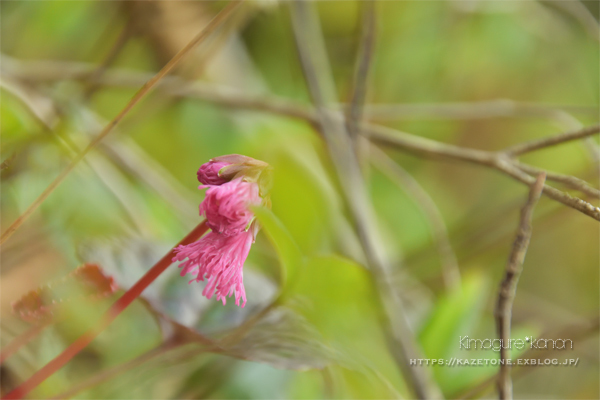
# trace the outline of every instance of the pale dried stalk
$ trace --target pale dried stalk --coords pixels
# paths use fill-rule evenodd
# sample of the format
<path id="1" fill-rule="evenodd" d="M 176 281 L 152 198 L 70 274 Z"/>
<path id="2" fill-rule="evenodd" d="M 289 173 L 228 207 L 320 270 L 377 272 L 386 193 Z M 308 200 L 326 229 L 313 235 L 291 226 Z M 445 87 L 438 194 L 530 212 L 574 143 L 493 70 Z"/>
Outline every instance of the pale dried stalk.
<path id="1" fill-rule="evenodd" d="M 514 163 L 518 168 L 531 175 L 538 175 L 544 171 L 546 174 L 546 179 L 562 183 L 570 188 L 581 192 L 595 199 L 600 199 L 600 190 L 597 189 L 591 186 L 585 181 L 576 177 L 543 170 L 514 160 Z"/>
<path id="2" fill-rule="evenodd" d="M 460 272 L 456 256 L 452 248 L 446 226 L 440 211 L 431 197 L 413 177 L 395 162 L 384 152 L 372 144 L 369 150 L 371 154 L 371 163 L 384 174 L 412 197 L 427 218 L 431 229 L 434 242 L 437 248 L 441 260 L 442 270 L 442 275 L 446 288 L 451 289 L 460 286 Z"/>
<path id="3" fill-rule="evenodd" d="M 464 161 L 495 169 L 529 186 L 535 179 L 515 166 L 515 161 L 499 153 L 473 149 L 442 143 L 379 125 L 368 123 L 362 125 L 361 134 L 377 142 L 419 155 L 427 157 Z M 319 122 L 314 110 L 287 99 L 274 96 L 263 96 L 249 95 L 231 88 L 190 82 L 174 77 L 166 77 L 157 88 L 163 93 L 170 96 L 192 98 L 231 108 L 259 111 L 300 119 L 315 124 Z M 8 69 L 14 75 L 35 80 L 85 79 L 88 75 L 91 67 L 87 64 L 52 62 L 26 62 L 16 61 L 3 55 L 3 69 Z M 600 221 L 600 210 L 588 202 L 546 185 L 543 194 L 561 203 Z M 147 78 L 146 74 L 128 71 L 108 71 L 100 79 L 104 85 L 120 87 L 135 87 Z M 555 145 L 564 142 L 564 134 L 546 138 Z M 560 137 L 558 141 L 552 138 Z M 332 116 L 339 119 L 339 115 Z"/>
<path id="4" fill-rule="evenodd" d="M 523 264 L 529 244 L 532 232 L 532 219 L 533 211 L 541 195 L 544 186 L 545 174 L 541 173 L 531 187 L 528 199 L 521 212 L 521 217 L 516 237 L 511 250 L 503 280 L 500 285 L 495 311 L 495 315 L 497 332 L 502 344 L 500 351 L 501 364 L 498 380 L 499 399 L 512 399 L 512 392 L 511 367 L 508 363 L 510 359 L 510 350 L 507 344 L 511 337 L 511 324 L 512 312 L 518 281 L 523 268 Z"/>
<path id="5" fill-rule="evenodd" d="M 316 108 L 316 121 L 324 138 L 341 184 L 343 193 L 356 226 L 357 232 L 370 269 L 374 277 L 387 318 L 391 335 L 391 350 L 397 358 L 397 364 L 403 372 L 417 397 L 431 399 L 443 397 L 430 373 L 427 369 L 411 368 L 408 361 L 413 358 L 419 358 L 420 352 L 413 333 L 407 321 L 403 306 L 388 277 L 389 263 L 379 246 L 378 233 L 374 225 L 375 218 L 351 140 L 341 119 L 333 117 L 334 113 L 328 109 L 335 98 L 335 89 L 317 17 L 311 3 L 302 1 L 293 1 L 291 5 L 292 26 L 300 60 L 311 97 Z"/>
<path id="6" fill-rule="evenodd" d="M 600 124 L 598 124 L 564 133 L 559 135 L 539 139 L 515 145 L 508 148 L 503 151 L 506 154 L 512 157 L 560 144 L 570 141 L 585 138 L 600 132 Z"/>

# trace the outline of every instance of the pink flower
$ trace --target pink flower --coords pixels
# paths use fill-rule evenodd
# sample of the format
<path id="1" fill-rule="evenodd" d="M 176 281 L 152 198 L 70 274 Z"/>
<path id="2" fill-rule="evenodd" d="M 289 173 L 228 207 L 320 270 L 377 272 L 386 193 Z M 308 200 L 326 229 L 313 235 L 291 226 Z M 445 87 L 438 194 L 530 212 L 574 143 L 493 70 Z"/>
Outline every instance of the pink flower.
<path id="1" fill-rule="evenodd" d="M 215 232 L 228 236 L 235 235 L 247 229 L 254 215 L 248 208 L 249 205 L 258 205 L 262 202 L 259 193 L 259 188 L 256 183 L 243 181 L 241 177 L 227 183 L 217 186 L 209 186 L 204 200 L 199 206 L 200 214 L 205 216 L 209 227 Z"/>
<path id="2" fill-rule="evenodd" d="M 209 281 L 201 294 L 210 299 L 216 293 L 217 299 L 226 304 L 226 298 L 235 294 L 236 304 L 240 305 L 241 298 L 243 308 L 247 300 L 243 283 L 243 266 L 259 228 L 249 207 L 262 204 L 270 206 L 269 196 L 265 194 L 270 186 L 271 167 L 265 162 L 241 155 L 234 154 L 217 157 L 202 165 L 198 171 L 198 179 L 202 184 L 199 189 L 207 188 L 206 197 L 199 207 L 200 215 L 205 215 L 207 224 L 212 231 L 194 243 L 177 247 L 173 261 L 185 261 L 179 265 L 182 276 L 188 273 L 197 275 L 190 281 Z"/>
<path id="3" fill-rule="evenodd" d="M 199 169 L 197 173 L 197 177 L 200 182 L 206 185 L 220 185 L 229 181 L 219 176 L 219 171 L 223 168 L 232 164 L 231 163 L 219 161 L 211 160 L 209 162 L 202 165 Z"/>
<path id="4" fill-rule="evenodd" d="M 189 282 L 207 280 L 208 282 L 202 293 L 209 300 L 216 291 L 217 297 L 225 306 L 227 297 L 235 294 L 236 305 L 240 306 L 240 299 L 242 299 L 241 307 L 245 307 L 246 297 L 243 281 L 243 265 L 248 255 L 255 236 L 253 228 L 235 235 L 227 236 L 214 232 L 210 232 L 198 241 L 186 246 L 180 246 L 174 250 L 177 254 L 172 261 L 188 260 L 178 266 L 182 268 L 181 276 L 190 273 L 197 276 Z"/>

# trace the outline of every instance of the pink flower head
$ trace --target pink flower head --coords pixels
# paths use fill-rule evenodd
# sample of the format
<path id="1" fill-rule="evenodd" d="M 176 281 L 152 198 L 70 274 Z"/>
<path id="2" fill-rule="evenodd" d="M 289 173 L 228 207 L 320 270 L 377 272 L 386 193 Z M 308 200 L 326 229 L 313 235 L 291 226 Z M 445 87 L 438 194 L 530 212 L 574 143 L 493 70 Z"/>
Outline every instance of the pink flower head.
<path id="1" fill-rule="evenodd" d="M 221 301 L 225 306 L 227 297 L 235 294 L 236 305 L 240 306 L 240 299 L 242 299 L 241 307 L 245 307 L 246 297 L 243 281 L 243 265 L 249 253 L 251 245 L 254 241 L 254 230 L 250 229 L 233 236 L 227 236 L 214 232 L 210 232 L 198 241 L 186 246 L 180 246 L 174 250 L 177 254 L 172 261 L 179 261 L 188 260 L 178 266 L 182 268 L 181 276 L 190 273 L 197 276 L 189 282 L 207 280 L 208 282 L 202 293 L 209 300 L 216 291 L 216 299 Z"/>
<path id="2" fill-rule="evenodd" d="M 219 171 L 223 168 L 227 166 L 231 165 L 231 163 L 222 161 L 210 160 L 209 162 L 202 165 L 198 170 L 197 175 L 198 181 L 206 185 L 221 185 L 229 181 L 219 176 Z"/>
<path id="3" fill-rule="evenodd" d="M 205 216 L 209 227 L 215 232 L 228 236 L 237 234 L 247 229 L 254 216 L 248 206 L 251 205 L 258 205 L 262 202 L 259 193 L 259 186 L 254 182 L 245 182 L 242 178 L 238 178 L 219 186 L 209 186 L 204 200 L 199 206 L 200 214 Z"/>
<path id="4" fill-rule="evenodd" d="M 173 261 L 185 261 L 178 266 L 182 268 L 181 275 L 191 273 L 197 276 L 189 282 L 208 280 L 202 294 L 210 299 L 215 292 L 218 299 L 226 305 L 226 298 L 235 294 L 236 304 L 240 305 L 241 298 L 243 308 L 247 300 L 243 283 L 243 266 L 259 228 L 249 207 L 262 204 L 271 206 L 267 192 L 270 185 L 271 167 L 265 162 L 241 155 L 233 154 L 215 158 L 202 165 L 198 171 L 198 179 L 202 184 L 199 189 L 207 188 L 206 197 L 199 207 L 200 215 L 205 215 L 207 224 L 212 231 L 194 243 L 177 247 Z"/>

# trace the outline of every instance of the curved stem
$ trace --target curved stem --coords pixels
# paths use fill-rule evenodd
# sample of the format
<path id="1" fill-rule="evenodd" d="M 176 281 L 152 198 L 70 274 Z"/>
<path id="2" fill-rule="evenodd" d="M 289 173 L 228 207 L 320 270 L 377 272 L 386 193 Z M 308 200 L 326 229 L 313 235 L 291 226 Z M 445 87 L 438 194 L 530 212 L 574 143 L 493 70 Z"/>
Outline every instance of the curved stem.
<path id="1" fill-rule="evenodd" d="M 3 399 L 21 399 L 62 367 L 89 344 L 122 313 L 157 277 L 169 267 L 175 254 L 174 251 L 175 247 L 159 261 L 135 284 L 128 290 L 106 311 L 97 324 L 81 336 L 60 354 L 33 375 L 18 387 L 7 394 Z M 180 241 L 178 245 L 185 245 L 195 241 L 201 237 L 209 228 L 204 220 L 184 238 Z"/>

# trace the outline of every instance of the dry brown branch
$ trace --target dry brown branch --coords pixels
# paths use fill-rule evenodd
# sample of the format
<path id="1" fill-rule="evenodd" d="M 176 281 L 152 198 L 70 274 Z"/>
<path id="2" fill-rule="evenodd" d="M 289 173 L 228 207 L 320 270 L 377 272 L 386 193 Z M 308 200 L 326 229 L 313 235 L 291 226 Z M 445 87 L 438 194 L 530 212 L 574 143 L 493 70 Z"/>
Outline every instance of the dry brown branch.
<path id="1" fill-rule="evenodd" d="M 442 268 L 442 274 L 446 288 L 453 288 L 460 285 L 460 272 L 456 256 L 452 248 L 446 226 L 442 216 L 435 203 L 429 195 L 415 179 L 398 164 L 391 159 L 385 152 L 373 145 L 369 150 L 371 154 L 371 163 L 402 189 L 409 193 L 426 216 L 431 229 L 434 242 L 438 250 L 440 256 Z"/>
<path id="2" fill-rule="evenodd" d="M 514 160 L 507 157 L 499 157 L 498 153 L 456 146 L 435 141 L 379 125 L 366 123 L 362 126 L 361 133 L 377 142 L 426 157 L 463 161 L 485 166 L 499 171 L 529 186 L 535 179 L 515 166 Z M 175 77 L 165 77 L 157 87 L 165 95 L 190 98 L 205 101 L 225 107 L 266 112 L 304 120 L 313 124 L 318 124 L 317 114 L 311 109 L 282 97 L 249 95 L 231 88 L 186 81 Z M 49 61 L 37 62 L 20 62 L 3 55 L 2 69 L 28 80 L 49 81 L 67 79 L 85 79 L 91 68 L 89 64 L 67 63 Z M 600 210 L 589 203 L 546 185 L 544 195 L 600 221 Z M 146 74 L 128 71 L 108 71 L 100 78 L 103 85 L 132 88 L 136 87 L 147 78 Z M 564 134 L 556 136 L 562 138 Z M 556 144 L 565 140 L 561 139 Z M 548 138 L 543 141 L 552 140 Z"/>
<path id="3" fill-rule="evenodd" d="M 385 104 L 365 104 L 364 113 L 368 119 L 377 121 L 428 118 L 459 119 L 475 119 L 497 117 L 545 117 L 560 121 L 561 125 L 572 124 L 572 118 L 563 112 L 588 114 L 597 117 L 598 111 L 597 106 L 577 105 L 543 104 L 520 102 L 508 99 L 495 99 L 482 101 L 449 103 Z M 98 66 L 89 63 L 46 60 L 17 60 L 3 54 L 2 58 L 3 62 L 2 69 L 10 72 L 14 75 L 32 82 L 52 82 L 62 80 L 71 80 L 90 81 L 105 86 L 129 88 L 137 88 L 153 76 L 145 72 L 119 69 L 106 70 L 106 75 L 89 77 Z M 212 87 L 205 83 L 201 84 L 171 76 L 163 79 L 157 88 L 165 91 L 172 95 L 176 92 L 192 86 L 191 93 L 185 95 L 212 101 L 211 92 L 222 88 L 226 94 L 235 94 L 244 98 L 250 96 L 247 94 L 234 92 L 226 88 Z M 286 99 L 270 96 L 273 103 L 290 102 Z M 262 111 L 270 111 L 267 107 Z M 250 95 L 256 100 L 261 99 Z"/>
<path id="4" fill-rule="evenodd" d="M 365 106 L 365 114 L 370 120 L 383 121 L 426 118 L 431 119 L 469 120 L 505 117 L 540 117 L 549 118 L 564 123 L 567 117 L 564 112 L 588 114 L 592 116 L 598 116 L 598 109 L 594 106 L 570 105 L 547 105 L 515 101 L 507 99 L 495 99 L 471 102 L 439 103 L 397 104 L 377 104 Z"/>
<path id="5" fill-rule="evenodd" d="M 585 181 L 576 177 L 547 171 L 516 161 L 514 163 L 518 168 L 531 175 L 536 176 L 545 171 L 546 175 L 546 179 L 562 183 L 572 189 L 582 192 L 595 199 L 600 199 L 600 190 L 597 189 L 591 186 Z"/>
<path id="6" fill-rule="evenodd" d="M 463 161 L 481 165 L 497 170 L 529 186 L 535 182 L 535 178 L 522 171 L 514 164 L 514 160 L 500 153 L 464 148 L 438 142 L 428 139 L 414 136 L 382 126 L 367 125 L 363 131 L 370 135 L 372 140 L 429 157 Z M 600 221 L 600 209 L 585 201 L 545 184 L 543 194 L 549 197 Z"/>
<path id="7" fill-rule="evenodd" d="M 479 119 L 497 117 L 544 117 L 554 119 L 564 125 L 573 119 L 564 112 L 586 114 L 597 117 L 598 111 L 597 106 L 578 105 L 542 104 L 522 102 L 506 99 L 495 99 L 482 101 L 449 103 L 387 104 L 365 104 L 364 113 L 368 119 L 380 121 L 427 118 L 458 119 Z M 15 60 L 3 53 L 3 70 L 8 70 L 15 75 L 33 82 L 51 82 L 59 80 L 73 80 L 90 81 L 105 86 L 114 86 L 127 88 L 138 87 L 151 78 L 151 75 L 143 72 L 113 69 L 107 71 L 105 76 L 89 76 L 98 67 L 88 63 L 45 60 L 27 61 Z M 175 77 L 167 77 L 159 86 L 164 91 L 180 90 L 195 83 Z M 205 83 L 199 88 L 206 87 Z M 197 88 L 192 91 L 196 92 Z"/>
<path id="8" fill-rule="evenodd" d="M 363 110 L 367 93 L 367 87 L 369 70 L 372 63 L 374 48 L 376 26 L 375 1 L 363 2 L 360 4 L 364 9 L 362 20 L 361 33 L 361 37 L 356 59 L 354 84 L 350 103 L 347 107 L 346 114 L 346 128 L 352 139 L 355 146 L 360 133 L 359 128 L 363 119 Z"/>
<path id="9" fill-rule="evenodd" d="M 495 311 L 495 315 L 497 332 L 502 344 L 500 351 L 500 372 L 498 380 L 499 399 L 512 399 L 512 382 L 508 363 L 510 359 L 509 349 L 507 345 L 511 337 L 511 328 L 512 310 L 518 282 L 520 276 L 532 233 L 532 221 L 533 211 L 541 195 L 544 186 L 545 174 L 541 173 L 531 187 L 528 199 L 522 210 L 518 231 L 510 254 L 503 280 L 500 285 Z"/>
<path id="10" fill-rule="evenodd" d="M 600 125 L 595 125 L 564 133 L 559 135 L 543 138 L 515 145 L 508 148 L 503 151 L 506 154 L 512 157 L 526 153 L 560 144 L 570 141 L 585 138 L 600 132 Z"/>
<path id="11" fill-rule="evenodd" d="M 427 399 L 441 398 L 442 394 L 427 369 L 411 368 L 408 360 L 419 357 L 420 352 L 413 333 L 408 322 L 400 299 L 392 286 L 388 276 L 390 269 L 389 263 L 379 246 L 378 233 L 374 224 L 375 218 L 352 143 L 342 120 L 329 108 L 335 101 L 335 89 L 315 9 L 311 3 L 302 1 L 295 1 L 290 4 L 291 8 L 291 20 L 298 53 L 306 82 L 313 102 L 316 108 L 316 123 L 320 128 L 341 184 L 343 193 L 356 226 L 357 233 L 370 270 L 377 285 L 390 330 L 391 351 L 396 357 L 398 366 L 404 373 L 407 381 L 418 398 Z"/>
<path id="12" fill-rule="evenodd" d="M 63 171 L 59 175 L 25 211 L 22 215 L 18 217 L 0 237 L 0 244 L 4 243 L 23 223 L 45 200 L 60 184 L 86 155 L 92 149 L 109 133 L 142 98 L 146 96 L 155 85 L 189 54 L 192 49 L 206 38 L 218 27 L 224 22 L 227 18 L 241 3 L 241 1 L 232 1 L 223 10 L 212 19 L 210 23 L 163 67 L 157 74 L 144 84 L 121 111 L 111 121 L 89 144 L 83 151 L 79 153 Z"/>

